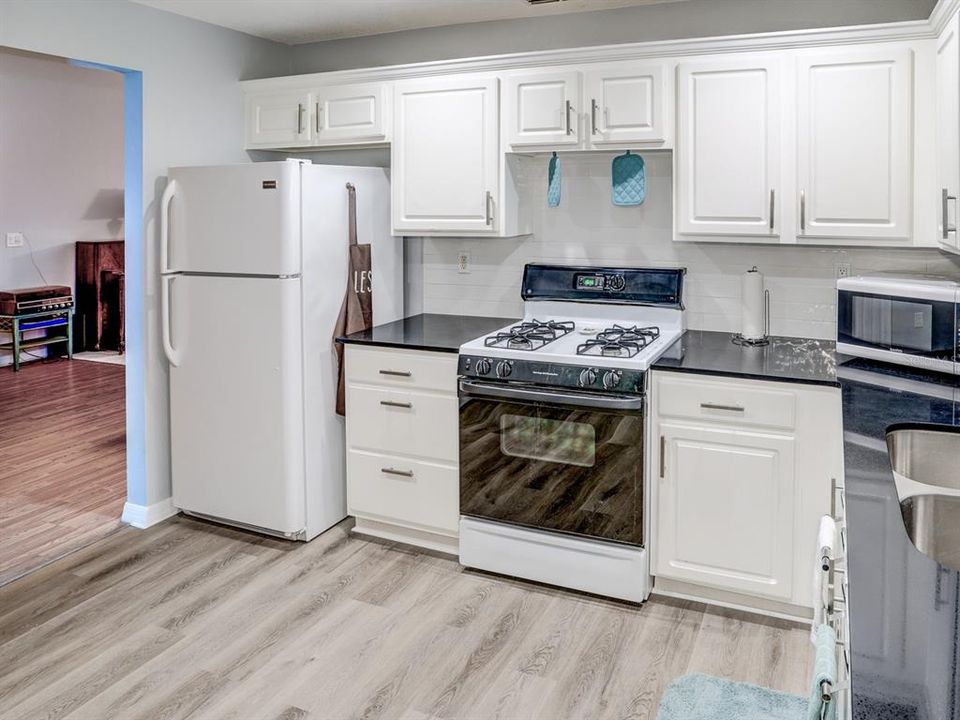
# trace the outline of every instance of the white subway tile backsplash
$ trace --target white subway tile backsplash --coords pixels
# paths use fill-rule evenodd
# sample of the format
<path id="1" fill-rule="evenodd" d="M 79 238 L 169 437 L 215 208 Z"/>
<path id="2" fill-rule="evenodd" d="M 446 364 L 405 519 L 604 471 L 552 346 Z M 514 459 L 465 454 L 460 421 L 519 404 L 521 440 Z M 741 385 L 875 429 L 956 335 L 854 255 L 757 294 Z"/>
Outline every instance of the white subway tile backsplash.
<path id="1" fill-rule="evenodd" d="M 672 156 L 668 152 L 645 153 L 648 196 L 641 207 L 614 207 L 610 193 L 610 164 L 615 154 L 561 155 L 563 182 L 561 205 L 557 208 L 546 207 L 546 166 L 550 155 L 520 159 L 521 201 L 532 209 L 533 235 L 518 238 L 498 239 L 425 238 L 423 251 L 425 312 L 518 317 L 522 312 L 520 285 L 524 263 L 537 261 L 570 264 L 613 264 L 686 267 L 687 324 L 689 328 L 737 332 L 740 320 L 740 274 L 755 265 L 763 272 L 771 298 L 771 329 L 774 334 L 832 339 L 835 335 L 835 267 L 838 262 L 850 262 L 853 274 L 881 271 L 958 273 L 960 260 L 931 249 L 848 248 L 697 243 L 679 243 L 672 241 Z M 457 253 L 467 249 L 471 255 L 471 273 L 457 273 Z"/>

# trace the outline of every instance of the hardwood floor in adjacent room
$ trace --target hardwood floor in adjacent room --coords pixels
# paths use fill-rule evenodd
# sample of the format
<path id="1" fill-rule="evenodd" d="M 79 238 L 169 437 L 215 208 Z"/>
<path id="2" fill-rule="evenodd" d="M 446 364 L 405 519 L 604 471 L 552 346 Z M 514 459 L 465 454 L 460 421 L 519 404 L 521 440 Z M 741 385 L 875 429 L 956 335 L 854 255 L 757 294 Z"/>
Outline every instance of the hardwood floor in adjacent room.
<path id="1" fill-rule="evenodd" d="M 17 374 L 9 367 L 0 368 L 0 585 L 117 530 L 126 494 L 125 447 L 124 367 L 93 362 L 60 360 L 24 363 Z"/>
<path id="2" fill-rule="evenodd" d="M 208 718 L 213 720 L 383 718 L 414 720 L 466 718 L 612 718 L 653 720 L 664 686 L 680 674 L 699 671 L 805 694 L 811 669 L 809 630 L 795 624 L 685 602 L 656 599 L 640 607 L 463 570 L 455 559 L 349 535 L 347 521 L 307 544 L 291 544 L 178 516 L 144 532 L 128 528 L 0 589 L 0 714 L 5 718 L 69 718 L 74 720 Z"/>

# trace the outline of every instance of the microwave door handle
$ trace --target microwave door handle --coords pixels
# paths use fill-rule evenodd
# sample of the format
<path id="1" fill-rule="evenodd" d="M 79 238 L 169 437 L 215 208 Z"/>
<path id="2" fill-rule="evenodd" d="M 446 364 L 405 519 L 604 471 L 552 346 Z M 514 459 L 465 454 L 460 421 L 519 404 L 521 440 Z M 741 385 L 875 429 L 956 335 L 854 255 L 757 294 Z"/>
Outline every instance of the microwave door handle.
<path id="1" fill-rule="evenodd" d="M 461 395 L 465 397 L 512 400 L 524 400 L 533 402 L 554 403 L 601 409 L 628 410 L 643 410 L 644 398 L 640 396 L 630 396 L 610 394 L 596 394 L 549 390 L 541 390 L 465 380 L 461 380 L 459 384 Z"/>

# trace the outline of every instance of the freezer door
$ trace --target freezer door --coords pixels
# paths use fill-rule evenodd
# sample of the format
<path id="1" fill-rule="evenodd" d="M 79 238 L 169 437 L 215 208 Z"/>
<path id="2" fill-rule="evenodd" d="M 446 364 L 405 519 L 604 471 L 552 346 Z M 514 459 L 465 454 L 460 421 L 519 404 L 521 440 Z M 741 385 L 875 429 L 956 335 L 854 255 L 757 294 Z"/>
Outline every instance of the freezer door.
<path id="1" fill-rule="evenodd" d="M 301 272 L 300 227 L 301 162 L 284 161 L 220 166 L 171 168 L 161 210 L 163 217 L 161 237 L 161 273 L 178 272 L 267 275 L 291 275 Z"/>
<path id="2" fill-rule="evenodd" d="M 168 303 L 170 384 L 173 503 L 177 508 L 284 533 L 296 533 L 305 528 L 304 440 L 303 433 L 302 348 L 300 326 L 300 279 L 182 276 L 163 277 L 164 303 Z"/>

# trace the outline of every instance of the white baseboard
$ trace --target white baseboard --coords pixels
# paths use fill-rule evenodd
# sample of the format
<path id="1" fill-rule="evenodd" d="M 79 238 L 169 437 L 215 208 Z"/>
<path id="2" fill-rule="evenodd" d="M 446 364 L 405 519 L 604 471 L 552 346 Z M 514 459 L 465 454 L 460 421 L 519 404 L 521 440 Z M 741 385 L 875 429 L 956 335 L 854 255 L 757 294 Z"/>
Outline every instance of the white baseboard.
<path id="1" fill-rule="evenodd" d="M 136 528 L 145 529 L 157 524 L 170 517 L 177 514 L 178 510 L 173 505 L 171 497 L 148 506 L 125 502 L 123 510 L 121 520 Z"/>

